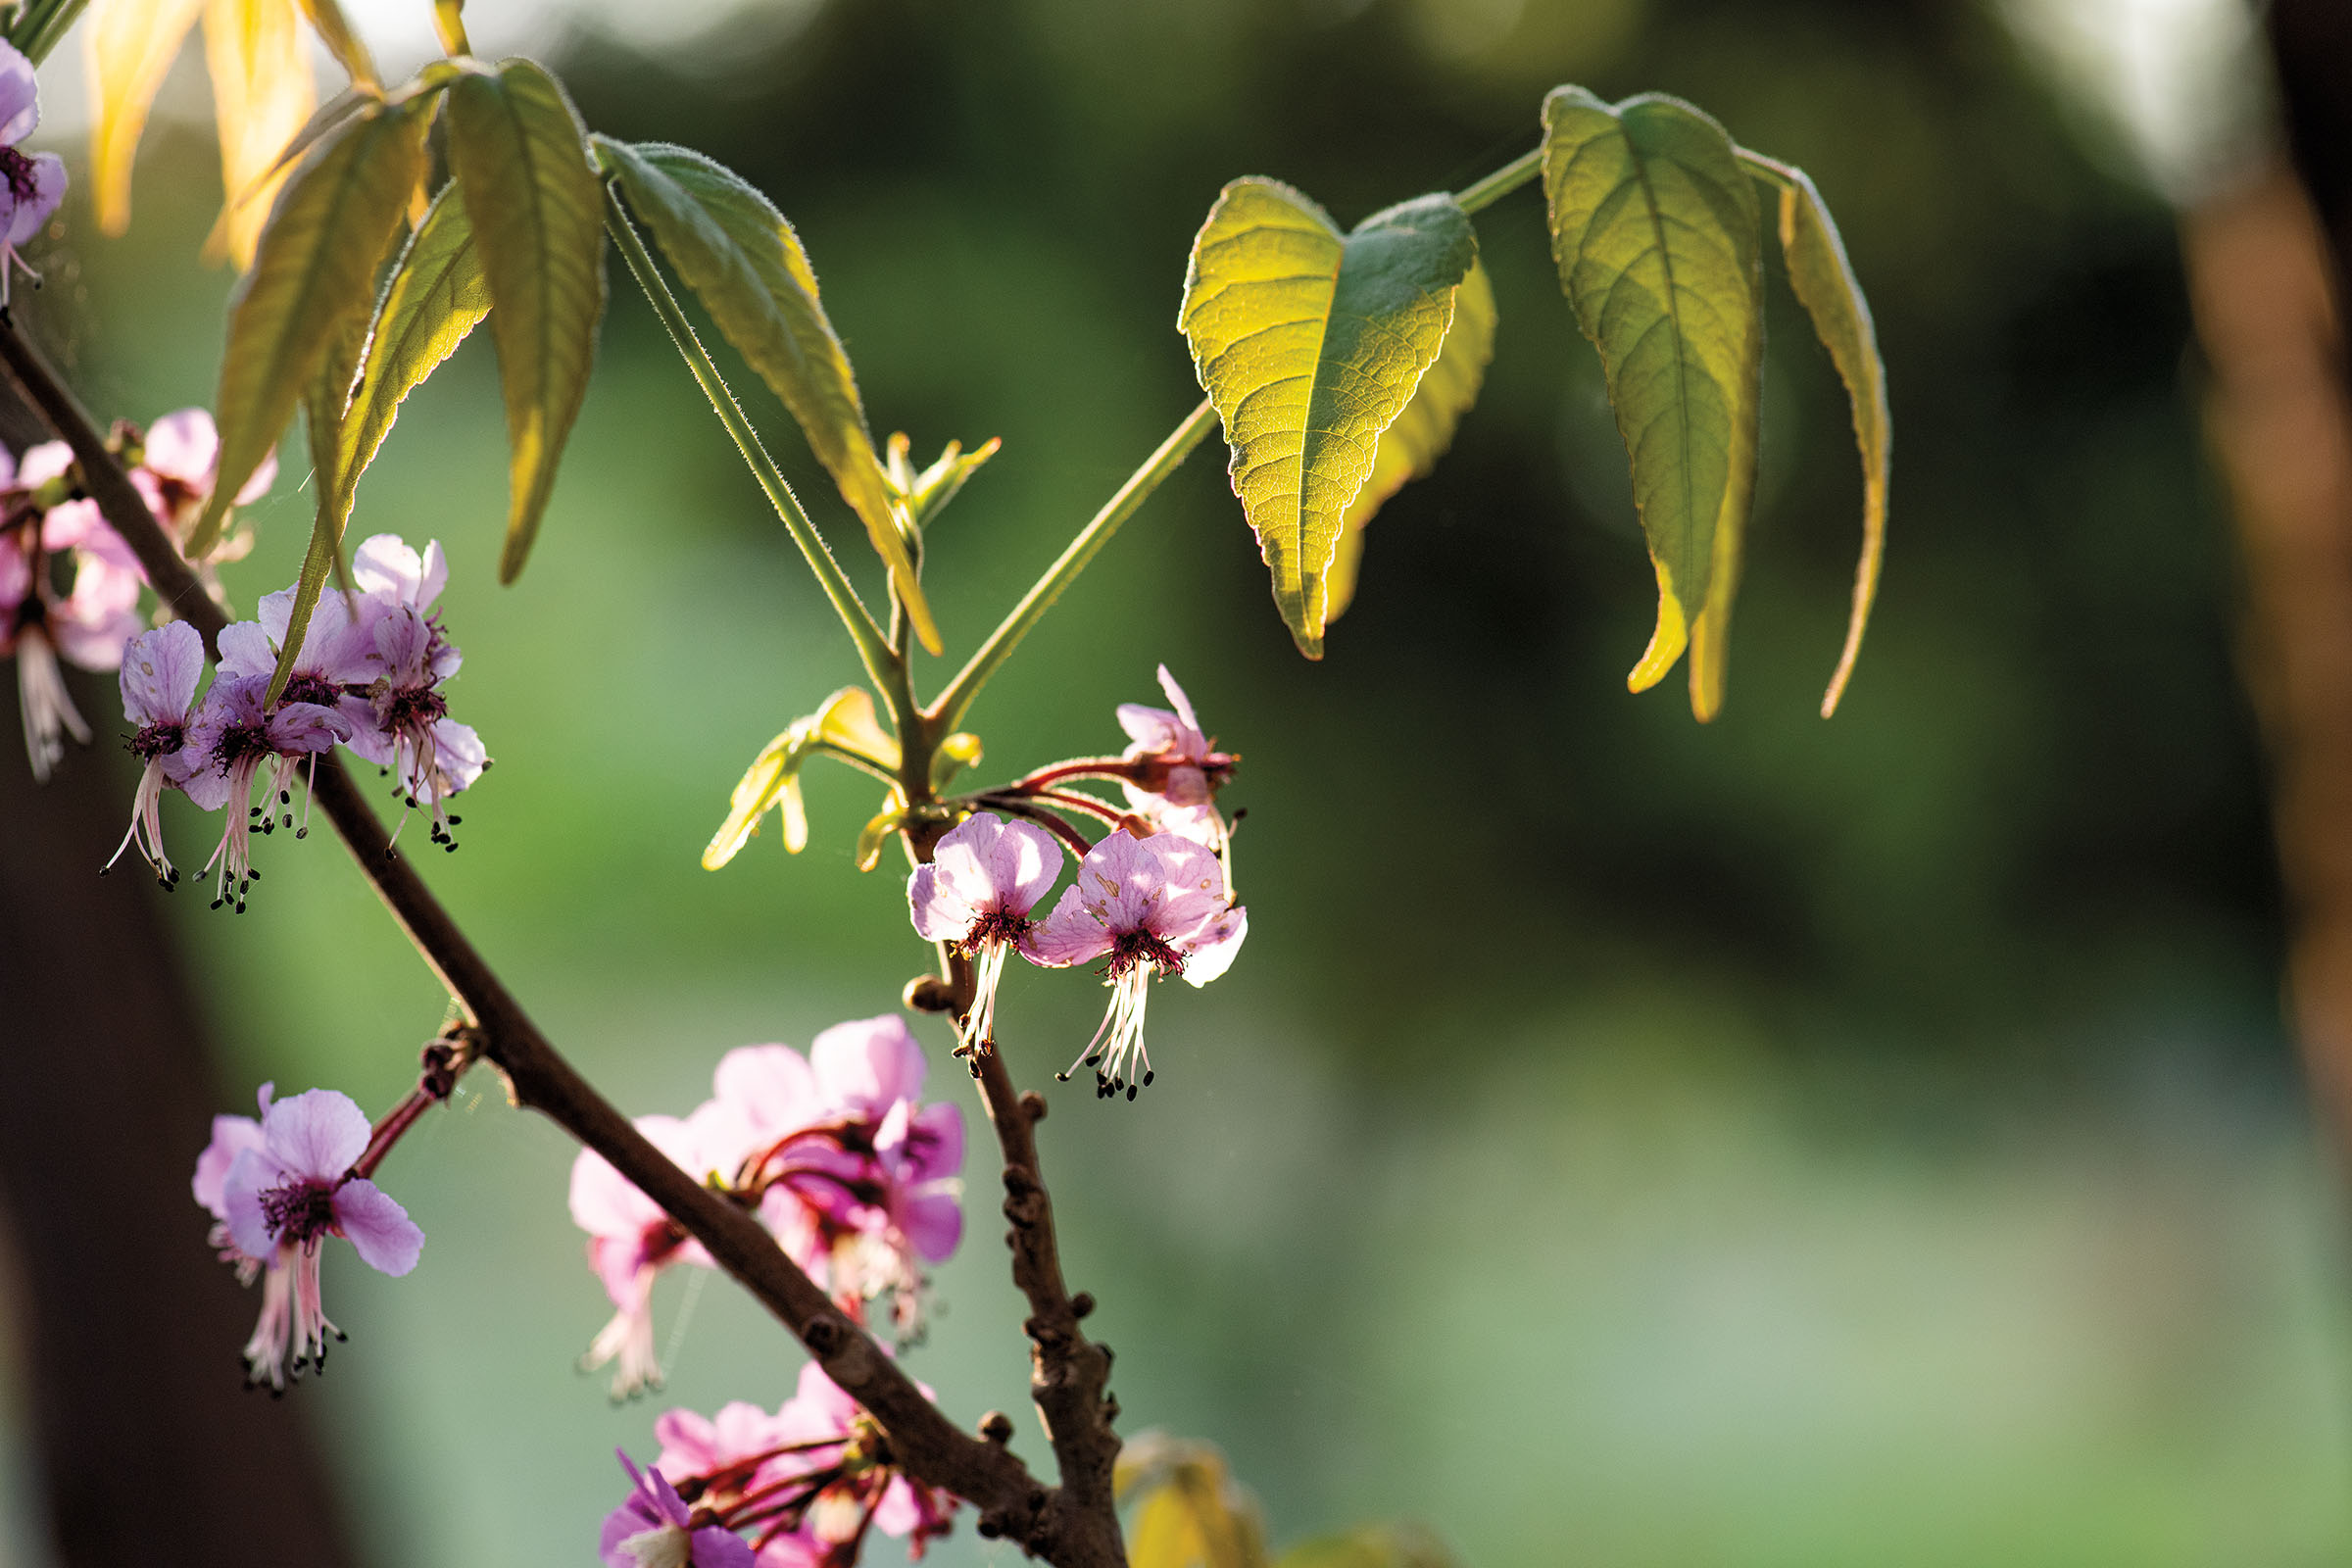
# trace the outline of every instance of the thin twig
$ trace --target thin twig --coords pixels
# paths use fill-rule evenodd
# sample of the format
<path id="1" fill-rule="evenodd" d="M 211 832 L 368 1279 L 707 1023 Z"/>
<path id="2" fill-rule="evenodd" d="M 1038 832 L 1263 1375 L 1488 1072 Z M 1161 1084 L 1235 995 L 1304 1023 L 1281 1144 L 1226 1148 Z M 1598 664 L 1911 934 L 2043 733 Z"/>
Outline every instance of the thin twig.
<path id="1" fill-rule="evenodd" d="M 1124 1563 L 1114 1518 L 1103 1537 L 1107 1475 L 1082 1468 L 1067 1489 L 1045 1488 L 1006 1447 L 958 1430 L 863 1330 L 849 1321 L 748 1213 L 695 1180 L 655 1148 L 559 1054 L 385 835 L 382 824 L 339 758 L 329 755 L 317 767 L 313 800 L 343 838 L 368 882 L 480 1034 L 482 1054 L 504 1073 L 515 1103 L 544 1113 L 639 1188 L 797 1336 L 835 1383 L 874 1416 L 908 1473 L 976 1504 L 983 1535 L 1007 1537 L 1060 1568 L 1117 1568 Z M 210 652 L 226 621 L 148 510 L 94 422 L 9 319 L 0 315 L 0 365 L 76 456 L 89 494 L 134 553 L 163 600 L 200 631 Z"/>

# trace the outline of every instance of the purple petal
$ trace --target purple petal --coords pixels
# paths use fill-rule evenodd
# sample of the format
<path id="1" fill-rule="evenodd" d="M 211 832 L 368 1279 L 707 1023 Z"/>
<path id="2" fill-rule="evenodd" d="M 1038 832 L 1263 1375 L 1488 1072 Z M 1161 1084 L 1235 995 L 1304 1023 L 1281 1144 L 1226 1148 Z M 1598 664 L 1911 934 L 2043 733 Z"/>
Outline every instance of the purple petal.
<path id="1" fill-rule="evenodd" d="M 274 750 L 282 754 L 308 754 L 327 751 L 337 742 L 354 734 L 353 725 L 338 710 L 309 703 L 284 703 L 270 714 L 266 729 L 267 740 Z"/>
<path id="2" fill-rule="evenodd" d="M 691 1533 L 690 1568 L 755 1568 L 756 1558 L 751 1546 L 739 1536 L 718 1526 L 708 1526 Z"/>
<path id="3" fill-rule="evenodd" d="M 227 802 L 232 788 L 225 773 L 210 764 L 209 760 L 191 749 L 184 749 L 167 761 L 166 776 L 178 787 L 197 808 L 206 811 L 220 810 Z"/>
<path id="4" fill-rule="evenodd" d="M 203 641 L 190 622 L 175 620 L 137 636 L 126 650 L 121 672 L 121 686 L 126 719 L 135 726 L 185 722 L 204 664 Z"/>
<path id="5" fill-rule="evenodd" d="M 33 66 L 24 54 L 12 45 L 0 41 L 0 144 L 13 146 L 30 134 L 38 122 L 37 92 Z"/>
<path id="6" fill-rule="evenodd" d="M 1192 704 L 1163 662 L 1156 667 L 1157 681 L 1172 707 L 1183 727 L 1197 736 L 1201 736 L 1201 731 Z"/>
<path id="7" fill-rule="evenodd" d="M 1117 720 L 1131 739 L 1130 756 L 1150 756 L 1176 750 L 1179 741 L 1181 721 L 1178 715 L 1168 710 L 1133 704 L 1120 704 L 1115 710 Z"/>
<path id="8" fill-rule="evenodd" d="M 943 875 L 938 864 L 928 863 L 916 866 L 908 878 L 907 895 L 912 922 L 919 936 L 928 941 L 959 941 L 968 935 L 978 913 L 963 896 L 952 876 Z"/>
<path id="9" fill-rule="evenodd" d="M 245 506 L 259 500 L 272 487 L 278 474 L 278 463 L 275 451 L 271 450 L 265 456 L 233 498 L 234 505 Z"/>
<path id="10" fill-rule="evenodd" d="M 274 673 L 276 654 L 270 633 L 261 622 L 240 620 L 222 629 L 217 639 L 221 674 L 233 677 L 268 677 Z"/>
<path id="11" fill-rule="evenodd" d="M 218 430 L 210 412 L 194 406 L 160 416 L 147 428 L 141 467 L 199 492 L 208 494 L 215 480 L 220 445 Z"/>
<path id="12" fill-rule="evenodd" d="M 1182 972 L 1186 980 L 1195 987 L 1201 987 L 1225 973 L 1237 956 L 1247 934 L 1247 908 L 1235 907 L 1212 921 L 1197 936 Z"/>
<path id="13" fill-rule="evenodd" d="M 919 1096 L 926 1070 L 923 1053 L 903 1019 L 896 1013 L 835 1025 L 817 1035 L 808 1054 L 818 1084 L 832 1103 L 860 1114 L 879 1116 L 896 1101 Z"/>
<path id="14" fill-rule="evenodd" d="M 261 1195 L 282 1184 L 286 1173 L 266 1149 L 249 1149 L 239 1152 L 231 1162 L 222 1182 L 222 1214 L 233 1242 L 247 1256 L 265 1261 L 273 1255 L 276 1244 L 261 1201 Z"/>
<path id="15" fill-rule="evenodd" d="M 363 543 L 353 557 L 354 581 L 363 591 L 422 613 L 428 612 L 445 585 L 448 568 L 437 541 L 430 542 L 421 556 L 394 534 L 377 534 Z"/>
<path id="16" fill-rule="evenodd" d="M 789 1047 L 771 1044 L 739 1048 L 724 1054 L 713 1074 L 714 1096 L 741 1115 L 753 1135 L 771 1142 L 815 1121 L 824 1106 L 816 1079 L 807 1059 Z"/>
<path id="17" fill-rule="evenodd" d="M 193 1199 L 217 1218 L 224 1220 L 223 1188 L 228 1170 L 239 1153 L 263 1149 L 264 1138 L 260 1123 L 252 1117 L 225 1114 L 214 1116 L 211 1141 L 199 1156 L 192 1181 Z"/>
<path id="18" fill-rule="evenodd" d="M 988 829 L 971 844 L 995 904 L 1012 913 L 1024 916 L 1043 899 L 1058 876 L 1063 860 L 1061 846 L 1048 831 L 1028 821 L 1002 821 L 987 817 Z"/>
<path id="19" fill-rule="evenodd" d="M 404 1276 L 416 1265 L 424 1238 L 420 1229 L 409 1217 L 404 1207 L 369 1181 L 356 1177 L 337 1189 L 331 1201 L 337 1228 L 369 1266 L 392 1277 Z"/>
<path id="20" fill-rule="evenodd" d="M 67 169 L 61 158 L 54 153 L 39 153 L 30 156 L 31 192 L 28 196 L 12 202 L 6 236 L 7 244 L 12 247 L 22 246 L 35 236 L 61 205 L 69 184 Z"/>
<path id="21" fill-rule="evenodd" d="M 477 780 L 489 761 L 485 749 L 476 732 L 469 726 L 444 716 L 435 721 L 432 730 L 437 763 L 442 776 L 442 784 L 419 792 L 419 800 L 443 797 L 461 792 Z"/>
<path id="22" fill-rule="evenodd" d="M 268 1152 L 293 1174 L 329 1183 L 339 1178 L 366 1150 L 371 1134 L 370 1120 L 349 1097 L 332 1090 L 317 1089 L 270 1103 L 262 1121 Z"/>
<path id="23" fill-rule="evenodd" d="M 952 1256 L 959 1243 L 963 1222 L 958 1182 L 941 1181 L 919 1187 L 903 1199 L 893 1215 L 910 1245 L 925 1260 L 937 1262 Z"/>
<path id="24" fill-rule="evenodd" d="M 944 1102 L 924 1106 L 912 1114 L 906 1132 L 904 1156 L 908 1179 L 918 1181 L 948 1176 L 961 1169 L 966 1148 L 961 1110 L 956 1103 Z"/>
<path id="25" fill-rule="evenodd" d="M 1114 938 L 1102 921 L 1088 908 L 1077 888 L 1065 889 L 1056 906 L 1030 935 L 1021 952 L 1033 962 L 1050 967 L 1065 967 L 1088 962 L 1109 952 Z"/>

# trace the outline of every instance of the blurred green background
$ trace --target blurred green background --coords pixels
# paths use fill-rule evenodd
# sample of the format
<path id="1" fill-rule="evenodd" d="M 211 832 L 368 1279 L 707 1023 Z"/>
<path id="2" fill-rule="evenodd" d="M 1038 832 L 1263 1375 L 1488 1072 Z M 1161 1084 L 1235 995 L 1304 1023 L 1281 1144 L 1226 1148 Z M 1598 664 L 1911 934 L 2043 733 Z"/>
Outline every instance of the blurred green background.
<path id="1" fill-rule="evenodd" d="M 1360 597 L 1316 666 L 1295 657 L 1212 444 L 1127 526 L 974 711 L 991 778 L 1121 740 L 1110 716 L 1166 660 L 1243 766 L 1239 869 L 1254 934 L 1227 980 L 1154 1001 L 1155 1088 L 1129 1105 L 1052 1086 L 1102 1001 L 1080 976 L 1015 975 L 999 1021 L 1018 1076 L 1052 1092 L 1043 1140 L 1073 1282 L 1097 1294 L 1125 1421 L 1220 1443 L 1284 1542 L 1372 1517 L 1419 1516 L 1475 1564 L 2318 1565 L 2352 1553 L 2343 1218 L 2278 1024 L 2279 923 L 2251 721 L 2235 679 L 2227 520 L 2201 456 L 2173 215 L 1982 8 L 1949 0 L 803 0 L 668 41 L 554 7 L 505 20 L 561 70 L 597 129 L 702 147 L 767 189 L 811 250 L 879 430 L 1005 445 L 936 530 L 928 576 L 953 652 L 967 648 L 1198 397 L 1174 318 L 1188 241 L 1226 177 L 1261 172 L 1298 183 L 1346 221 L 1424 188 L 1457 187 L 1524 148 L 1548 85 L 1678 91 L 1819 180 L 1878 311 L 1898 428 L 1892 547 L 1878 620 L 1843 713 L 1813 716 L 1842 627 L 1860 500 L 1842 392 L 1774 270 L 1763 478 L 1724 717 L 1696 727 L 1679 689 L 1625 696 L 1653 603 L 1598 369 L 1557 294 L 1532 192 L 1479 220 L 1505 324 L 1484 399 L 1435 478 L 1400 493 L 1372 527 Z M 810 776 L 811 848 L 794 860 L 767 835 L 715 876 L 695 861 L 752 754 L 856 671 L 821 601 L 647 310 L 618 270 L 600 368 L 535 559 L 517 588 L 494 585 L 506 460 L 491 349 L 476 342 L 414 400 L 362 491 L 357 527 L 443 539 L 455 564 L 446 620 L 468 657 L 452 701 L 499 760 L 429 875 L 557 1041 L 628 1109 L 684 1112 L 724 1050 L 887 1009 L 922 963 L 892 869 L 860 877 L 849 851 L 874 791 L 845 772 Z M 384 1172 L 431 1240 L 408 1281 L 329 1263 L 331 1308 L 353 1342 L 299 1398 L 326 1423 L 375 1564 L 580 1565 L 660 1403 L 615 1409 L 571 1361 L 609 1311 L 563 1208 L 569 1149 L 478 1077 Z M 443 1003 L 338 850 L 318 837 L 261 848 L 267 878 L 241 922 L 176 902 L 237 1084 L 334 1085 L 378 1107 L 402 1092 Z M 211 398 L 227 276 L 195 261 L 219 189 L 203 129 L 159 123 L 141 167 L 132 237 L 102 241 L 75 206 L 35 309 L 89 404 L 133 418 Z M 1003 1406 L 1041 1459 L 985 1152 L 974 1147 L 976 1212 L 912 1365 L 963 1422 Z M 675 1404 L 783 1397 L 799 1355 L 724 1280 L 670 1279 L 658 1296 Z M 310 507 L 293 461 L 229 586 L 244 606 L 293 575 Z M 856 533 L 778 407 L 738 375 L 788 472 L 846 550 Z M 940 1562 L 1011 1562 L 965 1524 Z M 39 1564 L 31 1530 L 6 1529 L 0 1562 Z"/>

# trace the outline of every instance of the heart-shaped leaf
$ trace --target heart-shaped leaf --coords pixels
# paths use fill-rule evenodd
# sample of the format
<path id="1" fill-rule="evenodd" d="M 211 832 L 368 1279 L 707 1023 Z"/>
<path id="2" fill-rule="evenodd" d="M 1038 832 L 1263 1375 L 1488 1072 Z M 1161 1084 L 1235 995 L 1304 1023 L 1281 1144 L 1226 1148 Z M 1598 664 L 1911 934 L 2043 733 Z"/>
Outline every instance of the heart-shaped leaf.
<path id="1" fill-rule="evenodd" d="M 1693 107 L 1663 95 L 1642 95 L 1612 106 L 1574 86 L 1555 89 L 1544 102 L 1544 172 L 1554 256 L 1562 285 L 1586 336 L 1597 346 L 1620 431 L 1631 457 L 1634 492 L 1656 573 L 1660 598 L 1656 630 L 1628 683 L 1637 692 L 1656 683 L 1689 646 L 1692 710 L 1703 721 L 1719 710 L 1724 686 L 1724 644 L 1755 476 L 1762 338 L 1760 216 L 1755 193 L 1720 124 Z"/>
<path id="2" fill-rule="evenodd" d="M 874 445 L 849 359 L 822 307 L 813 269 L 792 226 L 759 190 L 716 162 L 688 149 L 659 144 L 633 146 L 599 138 L 598 147 L 635 213 L 724 335 L 784 403 L 864 527 L 922 644 L 936 655 L 942 645 L 906 538 L 910 524 L 894 497 Z"/>
<path id="3" fill-rule="evenodd" d="M 497 347 L 511 447 L 511 505 L 499 577 L 511 583 L 523 567 L 548 501 L 566 438 L 586 393 L 605 300 L 603 197 L 577 115 L 555 79 L 530 60 L 512 59 L 490 72 L 469 73 L 449 89 L 449 159 L 473 233 L 492 301 L 491 331 Z"/>
<path id="4" fill-rule="evenodd" d="M 217 540 L 232 498 L 275 443 L 345 330 L 368 316 L 377 268 L 399 227 L 410 194 L 424 169 L 424 136 L 432 102 L 429 96 L 391 106 L 369 106 L 314 148 L 290 174 L 231 312 L 217 408 L 221 442 L 216 484 L 186 547 L 191 559 L 200 559 Z"/>
<path id="5" fill-rule="evenodd" d="M 1483 264 L 1474 263 L 1456 292 L 1454 318 L 1438 360 L 1424 375 L 1412 401 L 1380 437 L 1371 476 L 1344 515 L 1342 535 L 1327 576 L 1327 621 L 1337 619 L 1350 604 L 1356 586 L 1365 525 L 1382 505 L 1407 482 L 1426 476 L 1449 447 L 1460 418 L 1475 403 L 1494 350 L 1499 313 Z"/>
<path id="6" fill-rule="evenodd" d="M 1372 474 L 1379 437 L 1406 407 L 1439 350 L 1454 313 L 1455 291 L 1477 256 L 1470 220 L 1449 195 L 1423 196 L 1384 211 L 1344 235 L 1319 206 L 1280 181 L 1248 176 L 1228 183 L 1194 242 L 1180 320 L 1201 384 L 1224 421 L 1232 481 L 1272 574 L 1275 599 L 1302 654 L 1319 659 L 1328 610 L 1327 576 L 1339 544 L 1344 514 Z"/>
<path id="7" fill-rule="evenodd" d="M 1831 214 L 1810 178 L 1801 171 L 1742 150 L 1741 157 L 1780 184 L 1779 233 L 1790 282 L 1846 387 L 1864 474 L 1864 540 L 1856 574 L 1847 636 L 1821 709 L 1824 718 L 1834 714 L 1851 675 L 1874 602 L 1884 556 L 1890 473 L 1891 422 L 1884 371 L 1871 313 Z"/>
<path id="8" fill-rule="evenodd" d="M 205 0 L 204 24 L 207 63 L 212 81 L 225 193 L 225 206 L 211 242 L 240 269 L 252 265 L 261 231 L 270 217 L 272 195 L 285 175 L 278 166 L 282 151 L 301 130 L 317 103 L 308 43 L 293 0 Z"/>
<path id="9" fill-rule="evenodd" d="M 133 159 L 157 90 L 203 6 L 203 0 L 93 0 L 86 21 L 91 97 L 95 104 L 90 161 L 97 220 L 102 232 L 121 236 L 129 224 Z"/>

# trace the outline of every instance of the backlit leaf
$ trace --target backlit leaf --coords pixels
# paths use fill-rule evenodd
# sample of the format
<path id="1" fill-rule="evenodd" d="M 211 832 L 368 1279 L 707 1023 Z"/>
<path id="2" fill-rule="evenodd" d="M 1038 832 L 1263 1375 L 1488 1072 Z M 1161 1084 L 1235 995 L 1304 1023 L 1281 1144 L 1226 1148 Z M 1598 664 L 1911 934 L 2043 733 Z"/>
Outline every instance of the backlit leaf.
<path id="1" fill-rule="evenodd" d="M 355 315 L 339 331 L 303 399 L 308 442 L 313 467 L 312 486 L 316 500 L 315 526 L 298 575 L 286 632 L 267 696 L 274 703 L 282 694 L 297 660 L 328 572 L 342 567 L 340 521 L 332 515 L 333 479 L 343 412 L 367 336 L 365 319 Z"/>
<path id="2" fill-rule="evenodd" d="M 687 149 L 658 144 L 634 146 L 600 139 L 599 147 L 633 210 L 652 231 L 662 251 L 734 347 L 786 405 L 868 534 L 924 647 L 936 655 L 942 646 L 905 537 L 908 522 L 896 502 L 875 449 L 848 357 L 823 309 L 812 266 L 790 224 L 763 195 L 721 165 Z"/>
<path id="3" fill-rule="evenodd" d="M 1320 207 L 1285 184 L 1255 176 L 1228 183 L 1195 241 L 1180 318 L 1200 380 L 1221 416 L 1232 455 L 1229 474 L 1272 574 L 1274 597 L 1302 654 L 1319 659 L 1328 610 L 1327 576 L 1338 547 L 1344 514 L 1372 474 L 1379 437 L 1408 405 L 1453 318 L 1455 293 L 1477 253 L 1469 220 L 1449 195 L 1427 195 L 1386 210 L 1344 236 Z"/>
<path id="4" fill-rule="evenodd" d="M 90 98 L 94 107 L 90 163 L 97 220 L 102 231 L 113 236 L 126 232 L 130 218 L 131 178 L 135 152 L 154 98 L 205 0 L 93 0 L 85 24 L 85 52 Z"/>
<path id="5" fill-rule="evenodd" d="M 1821 709 L 1824 718 L 1834 714 L 1852 672 L 1876 594 L 1884 553 L 1889 490 L 1891 424 L 1884 372 L 1871 313 L 1832 217 L 1812 181 L 1802 171 L 1772 163 L 1773 175 L 1781 181 L 1779 231 L 1790 281 L 1848 390 L 1864 481 L 1864 540 L 1857 569 L 1846 640 Z"/>
<path id="6" fill-rule="evenodd" d="M 346 330 L 368 315 L 377 268 L 399 227 L 410 192 L 424 168 L 424 135 L 432 101 L 426 97 L 396 106 L 368 108 L 312 151 L 290 174 L 230 315 L 217 412 L 221 445 L 216 485 L 187 546 L 191 559 L 200 558 L 216 541 L 232 497 L 276 441 Z"/>
<path id="7" fill-rule="evenodd" d="M 281 152 L 303 127 L 317 104 L 309 49 L 294 0 L 204 0 L 204 29 L 221 157 L 225 203 L 214 240 L 238 269 L 252 267 L 260 234 L 270 217 L 273 195 L 288 172 L 278 167 Z"/>
<path id="8" fill-rule="evenodd" d="M 511 507 L 499 576 L 511 583 L 523 566 L 549 498 L 564 443 L 586 392 L 605 299 L 602 185 L 589 163 L 584 127 L 555 79 L 528 60 L 514 59 L 487 73 L 468 74 L 449 89 L 449 160 L 471 224 L 492 300 L 491 330 L 498 354 L 511 446 Z"/>
<path id="9" fill-rule="evenodd" d="M 835 692 L 815 712 L 799 720 L 765 746 L 732 793 L 730 812 L 701 858 L 704 868 L 715 870 L 725 865 L 758 831 L 766 811 L 780 810 L 786 851 L 797 855 L 807 846 L 808 828 L 798 775 L 808 758 L 827 751 L 890 779 L 902 764 L 898 743 L 879 725 L 869 692 L 854 685 Z"/>
<path id="10" fill-rule="evenodd" d="M 1637 692 L 1657 682 L 1689 646 L 1692 710 L 1703 721 L 1719 710 L 1724 685 L 1724 644 L 1754 484 L 1762 342 L 1760 213 L 1754 191 L 1720 124 L 1688 104 L 1660 95 L 1641 95 L 1610 107 L 1579 87 L 1560 87 L 1544 100 L 1544 181 L 1558 276 L 1583 330 L 1599 350 L 1609 393 L 1632 463 L 1633 488 L 1659 586 L 1659 612 L 1651 643 L 1628 680 Z"/>
<path id="11" fill-rule="evenodd" d="M 1455 1568 L 1457 1560 L 1435 1537 L 1414 1526 L 1379 1525 L 1300 1544 L 1284 1554 L 1277 1568 Z"/>
<path id="12" fill-rule="evenodd" d="M 1001 449 L 1001 438 L 993 438 L 968 454 L 963 452 L 959 442 L 950 441 L 934 463 L 918 473 L 911 468 L 909 439 L 901 432 L 892 436 L 887 448 L 886 469 L 893 487 L 905 503 L 918 533 L 952 501 L 971 475 Z"/>
<path id="13" fill-rule="evenodd" d="M 1136 1503 L 1135 1517 L 1126 1534 L 1129 1568 L 1265 1568 L 1268 1559 L 1254 1502 L 1229 1477 L 1223 1459 L 1213 1446 L 1147 1433 L 1128 1444 L 1114 1470 L 1114 1493 L 1120 1504 Z"/>
<path id="14" fill-rule="evenodd" d="M 381 79 L 368 47 L 344 15 L 337 0 L 299 0 L 302 10 L 320 38 L 355 86 L 366 88 L 380 87 Z"/>
<path id="15" fill-rule="evenodd" d="M 1437 362 L 1426 371 L 1412 400 L 1380 438 L 1371 476 L 1344 515 L 1342 535 L 1327 576 L 1327 621 L 1339 618 L 1353 598 L 1363 545 L 1363 528 L 1379 508 L 1407 482 L 1427 475 L 1449 447 L 1460 418 L 1475 402 L 1493 353 L 1499 314 L 1484 266 L 1475 262 L 1456 291 L 1454 318 Z"/>

